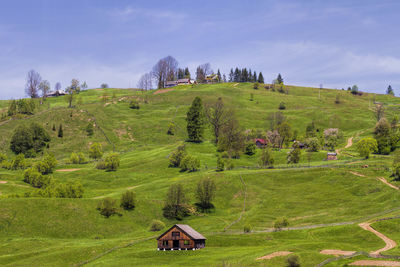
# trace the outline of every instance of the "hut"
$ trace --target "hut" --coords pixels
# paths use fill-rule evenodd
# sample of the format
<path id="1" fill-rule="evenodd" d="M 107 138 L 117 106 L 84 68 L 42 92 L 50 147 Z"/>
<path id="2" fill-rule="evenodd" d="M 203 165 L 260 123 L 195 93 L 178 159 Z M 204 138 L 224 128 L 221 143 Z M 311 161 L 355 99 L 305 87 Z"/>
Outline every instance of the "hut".
<path id="1" fill-rule="evenodd" d="M 193 250 L 200 249 L 205 247 L 205 242 L 206 238 L 188 225 L 180 224 L 176 224 L 173 226 L 157 238 L 158 250 Z"/>
<path id="2" fill-rule="evenodd" d="M 327 154 L 327 158 L 328 162 L 330 160 L 337 160 L 337 153 L 333 152 L 328 152 Z"/>
<path id="3" fill-rule="evenodd" d="M 258 148 L 264 148 L 268 145 L 268 141 L 264 139 L 257 138 L 256 140 L 255 138 L 255 143 Z"/>

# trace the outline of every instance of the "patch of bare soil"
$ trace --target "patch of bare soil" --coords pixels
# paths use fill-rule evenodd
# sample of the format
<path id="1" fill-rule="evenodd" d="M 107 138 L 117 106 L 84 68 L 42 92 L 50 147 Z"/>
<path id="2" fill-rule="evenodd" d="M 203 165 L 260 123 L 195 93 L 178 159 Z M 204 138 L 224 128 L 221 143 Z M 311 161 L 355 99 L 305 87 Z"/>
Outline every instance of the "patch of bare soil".
<path id="1" fill-rule="evenodd" d="M 357 251 L 350 251 L 334 250 L 327 249 L 325 250 L 320 251 L 321 254 L 330 255 L 339 256 L 343 255 L 345 256 L 349 256 L 355 253 Z"/>
<path id="2" fill-rule="evenodd" d="M 345 148 L 348 148 L 352 146 L 353 144 L 353 137 L 350 137 L 348 140 L 346 145 Z"/>
<path id="3" fill-rule="evenodd" d="M 112 103 L 107 102 L 109 103 L 105 103 L 104 106 L 105 107 L 111 104 Z"/>
<path id="4" fill-rule="evenodd" d="M 154 94 L 160 94 L 164 93 L 175 90 L 173 89 L 160 89 L 162 90 L 158 90 L 153 93 Z"/>
<path id="5" fill-rule="evenodd" d="M 358 266 L 400 266 L 400 262 L 396 261 L 388 261 L 370 260 L 361 260 L 354 262 L 349 265 Z"/>
<path id="6" fill-rule="evenodd" d="M 379 180 L 389 186 L 397 190 L 400 190 L 400 188 L 390 183 L 383 177 L 378 177 Z"/>
<path id="7" fill-rule="evenodd" d="M 6 184 L 8 182 L 6 181 L 0 181 L 0 184 Z"/>
<path id="8" fill-rule="evenodd" d="M 237 83 L 233 85 L 235 87 L 240 84 L 238 83 Z"/>
<path id="9" fill-rule="evenodd" d="M 81 169 L 59 169 L 55 171 L 59 172 L 72 172 L 80 170 Z"/>
<path id="10" fill-rule="evenodd" d="M 357 172 L 351 171 L 349 171 L 351 174 L 362 177 L 364 177 L 366 176 Z"/>
<path id="11" fill-rule="evenodd" d="M 371 254 L 373 254 L 377 255 L 381 253 L 382 252 L 389 250 L 397 246 L 396 242 L 387 237 L 381 233 L 377 231 L 370 226 L 371 223 L 366 222 L 364 223 L 359 224 L 360 227 L 367 231 L 369 231 L 373 233 L 380 238 L 386 243 L 385 247 L 380 249 L 376 251 L 371 252 Z M 391 265 L 387 265 L 388 266 L 393 266 Z M 382 266 L 386 266 L 386 265 L 382 265 Z M 397 266 L 396 264 L 395 266 Z"/>
<path id="12" fill-rule="evenodd" d="M 257 260 L 267 260 L 271 259 L 275 257 L 284 256 L 286 256 L 293 253 L 294 252 L 284 251 L 280 251 L 272 253 L 268 255 L 267 255 L 257 258 Z"/>

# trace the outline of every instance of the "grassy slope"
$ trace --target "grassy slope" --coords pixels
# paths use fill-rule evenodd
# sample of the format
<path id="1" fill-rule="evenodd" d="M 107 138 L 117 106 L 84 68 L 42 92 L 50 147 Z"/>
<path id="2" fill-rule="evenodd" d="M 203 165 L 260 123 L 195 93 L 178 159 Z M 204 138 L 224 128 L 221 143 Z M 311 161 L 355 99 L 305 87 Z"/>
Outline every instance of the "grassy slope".
<path id="1" fill-rule="evenodd" d="M 346 137 L 370 134 L 375 122 L 371 108 L 372 95 L 354 96 L 344 91 L 322 90 L 319 100 L 318 89 L 291 87 L 289 96 L 264 90 L 253 90 L 250 84 L 224 84 L 220 85 L 183 86 L 164 94 L 144 93 L 132 90 L 90 90 L 81 93 L 77 100 L 77 108 L 72 110 L 65 108 L 66 104 L 62 97 L 49 99 L 37 114 L 26 120 L 15 120 L 0 126 L 0 149 L 11 156 L 8 146 L 12 130 L 20 123 L 35 121 L 42 123 L 52 135 L 50 150 L 59 159 L 59 168 L 82 168 L 76 172 L 53 174 L 59 181 L 80 180 L 86 189 L 85 199 L 0 199 L 0 238 L 2 245 L 0 252 L 0 264 L 30 265 L 33 261 L 53 265 L 69 265 L 92 257 L 107 249 L 133 240 L 154 235 L 146 230 L 152 219 L 161 218 L 161 209 L 166 190 L 171 183 L 183 182 L 190 198 L 194 202 L 193 191 L 197 181 L 203 177 L 214 177 L 218 187 L 215 212 L 201 216 L 193 216 L 183 220 L 210 238 L 207 248 L 201 251 L 174 257 L 175 263 L 188 264 L 193 258 L 204 265 L 217 264 L 227 261 L 255 264 L 255 258 L 277 250 L 292 250 L 300 254 L 303 262 L 316 263 L 328 257 L 317 254 L 320 249 L 331 248 L 368 250 L 382 246 L 379 240 L 355 226 L 345 226 L 283 233 L 240 235 L 243 224 L 251 224 L 254 230 L 270 228 L 277 217 L 285 215 L 293 226 L 360 220 L 371 215 L 398 207 L 399 194 L 376 180 L 377 176 L 389 176 L 385 170 L 361 169 L 338 168 L 325 168 L 294 170 L 235 170 L 216 174 L 212 169 L 216 164 L 215 146 L 209 141 L 199 144 L 188 144 L 188 150 L 202 160 L 202 172 L 181 174 L 177 169 L 168 168 L 168 154 L 186 138 L 185 125 L 185 114 L 194 96 L 200 95 L 205 103 L 222 96 L 226 104 L 234 108 L 243 128 L 267 129 L 266 119 L 269 113 L 277 111 L 278 102 L 284 101 L 288 107 L 284 112 L 292 126 L 302 135 L 306 124 L 314 120 L 320 128 L 339 127 Z M 121 154 L 121 167 L 117 172 L 109 173 L 94 169 L 94 162 L 84 165 L 70 165 L 67 160 L 71 152 L 86 151 L 92 142 L 101 142 L 106 151 L 111 151 L 113 147 L 98 128 L 90 139 L 85 134 L 84 127 L 94 118 Z M 92 263 L 96 265 L 135 262 L 139 265 L 168 265 L 172 253 L 162 254 L 154 252 L 154 240 L 121 250 Z M 99 198 L 109 196 L 117 198 L 128 188 L 134 187 L 139 201 L 135 211 L 106 219 L 100 217 L 95 209 Z M 21 172 L 0 169 L 0 179 L 9 183 L 0 185 L 1 194 L 22 193 L 33 190 L 21 181 Z M 247 209 L 242 221 L 232 227 L 227 234 L 221 234 L 222 229 L 239 216 L 243 202 L 243 189 L 239 176 L 243 177 L 248 189 Z M 375 100 L 387 103 L 387 117 L 398 111 L 399 98 L 377 95 Z M 258 155 L 242 157 L 235 161 L 236 166 L 257 166 Z M 324 151 L 313 154 L 312 165 L 326 164 Z M 129 110 L 128 103 L 131 98 L 139 98 L 142 102 L 140 110 Z M 64 125 L 64 139 L 60 139 L 51 131 L 52 125 Z M 171 120 L 178 125 L 176 136 L 166 136 L 166 130 Z M 376 157 L 369 160 L 371 164 L 390 164 L 390 157 Z M 275 153 L 277 165 L 285 165 L 285 151 Z M 366 173 L 367 177 L 351 175 L 350 170 Z M 339 92 L 343 103 L 338 105 L 333 102 Z M 281 257 L 267 263 L 273 266 L 282 262 Z M 206 139 L 211 140 L 211 132 L 207 130 Z M 109 99 L 102 103 L 101 98 L 107 94 Z M 152 257 L 151 261 L 143 261 L 143 257 Z M 348 148 L 347 152 L 354 154 L 354 148 Z M 253 92 L 255 101 L 248 101 Z M 343 154 L 342 160 L 350 159 Z M 165 221 L 169 226 L 174 221 Z"/>

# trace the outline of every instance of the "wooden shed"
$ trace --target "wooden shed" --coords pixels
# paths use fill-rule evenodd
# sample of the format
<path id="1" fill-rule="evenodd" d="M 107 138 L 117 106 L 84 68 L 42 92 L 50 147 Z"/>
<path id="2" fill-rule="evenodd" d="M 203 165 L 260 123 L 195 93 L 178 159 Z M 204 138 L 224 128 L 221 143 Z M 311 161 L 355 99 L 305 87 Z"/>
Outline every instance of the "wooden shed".
<path id="1" fill-rule="evenodd" d="M 200 249 L 205 247 L 205 242 L 206 238 L 188 225 L 180 224 L 176 224 L 173 226 L 164 233 L 157 238 L 158 250 L 193 250 Z"/>
<path id="2" fill-rule="evenodd" d="M 327 160 L 337 160 L 337 153 L 332 152 L 328 152 L 327 155 Z"/>

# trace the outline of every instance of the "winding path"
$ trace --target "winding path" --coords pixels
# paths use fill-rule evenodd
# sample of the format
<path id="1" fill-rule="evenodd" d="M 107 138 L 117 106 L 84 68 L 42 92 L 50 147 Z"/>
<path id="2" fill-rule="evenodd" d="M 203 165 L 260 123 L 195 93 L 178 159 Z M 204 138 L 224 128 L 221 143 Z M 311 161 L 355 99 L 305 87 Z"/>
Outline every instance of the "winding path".
<path id="1" fill-rule="evenodd" d="M 359 224 L 360 227 L 367 231 L 369 231 L 373 233 L 380 238 L 386 243 L 385 247 L 372 252 L 370 253 L 373 255 L 378 255 L 382 252 L 389 250 L 397 246 L 396 242 L 393 240 L 392 240 L 381 233 L 377 231 L 370 226 L 372 224 L 368 222 L 364 222 Z"/>

